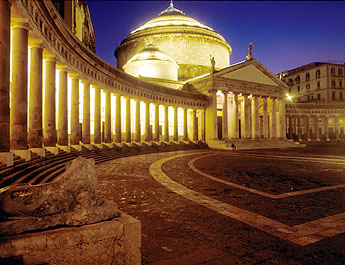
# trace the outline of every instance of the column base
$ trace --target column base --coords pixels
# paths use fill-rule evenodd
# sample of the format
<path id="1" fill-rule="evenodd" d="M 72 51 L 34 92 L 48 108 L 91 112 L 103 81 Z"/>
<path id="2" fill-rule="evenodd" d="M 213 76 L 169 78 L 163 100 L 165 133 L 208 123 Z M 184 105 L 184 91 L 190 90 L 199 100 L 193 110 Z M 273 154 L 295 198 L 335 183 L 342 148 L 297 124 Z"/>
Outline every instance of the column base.
<path id="1" fill-rule="evenodd" d="M 31 152 L 36 154 L 40 156 L 41 157 L 45 157 L 45 149 L 43 148 L 29 148 L 29 149 Z"/>
<path id="2" fill-rule="evenodd" d="M 306 140 L 309 142 L 311 142 L 311 139 Z"/>
<path id="3" fill-rule="evenodd" d="M 112 143 L 104 143 L 104 145 L 110 148 L 113 148 L 114 146 L 114 144 Z"/>
<path id="4" fill-rule="evenodd" d="M 154 142 L 150 142 L 156 144 L 157 145 L 161 145 L 162 142 L 158 141 L 152 141 Z"/>
<path id="5" fill-rule="evenodd" d="M 72 145 L 70 146 L 78 151 L 82 151 L 82 146 L 80 145 Z"/>
<path id="6" fill-rule="evenodd" d="M 54 146 L 56 147 L 45 147 L 46 150 L 54 154 L 54 155 L 58 155 L 58 147 Z"/>
<path id="7" fill-rule="evenodd" d="M 82 146 L 83 146 L 89 150 L 94 150 L 94 146 L 91 144 L 82 144 Z"/>
<path id="8" fill-rule="evenodd" d="M 62 146 L 62 144 L 60 147 L 60 145 L 57 147 L 68 153 L 72 152 L 71 151 L 71 147 L 67 145 L 66 146 Z"/>
<path id="9" fill-rule="evenodd" d="M 330 138 L 327 138 L 326 141 L 330 141 Z"/>
<path id="10" fill-rule="evenodd" d="M 145 141 L 144 140 L 144 144 L 149 145 L 147 146 L 152 146 L 152 141 L 149 142 Z"/>
<path id="11" fill-rule="evenodd" d="M 102 144 L 92 144 L 95 146 L 100 149 L 103 149 L 104 145 Z"/>
<path id="12" fill-rule="evenodd" d="M 10 150 L 14 155 L 15 153 L 15 155 L 20 157 L 26 161 L 30 161 L 31 159 L 31 154 L 30 150 Z"/>
<path id="13" fill-rule="evenodd" d="M 0 162 L 4 164 L 6 164 L 7 167 L 13 166 L 13 153 L 9 152 L 0 152 Z"/>
<path id="14" fill-rule="evenodd" d="M 317 142 L 321 141 L 319 140 L 321 139 L 316 139 Z"/>
<path id="15" fill-rule="evenodd" d="M 139 146 L 142 146 L 142 142 L 139 142 L 136 141 L 133 143 Z"/>

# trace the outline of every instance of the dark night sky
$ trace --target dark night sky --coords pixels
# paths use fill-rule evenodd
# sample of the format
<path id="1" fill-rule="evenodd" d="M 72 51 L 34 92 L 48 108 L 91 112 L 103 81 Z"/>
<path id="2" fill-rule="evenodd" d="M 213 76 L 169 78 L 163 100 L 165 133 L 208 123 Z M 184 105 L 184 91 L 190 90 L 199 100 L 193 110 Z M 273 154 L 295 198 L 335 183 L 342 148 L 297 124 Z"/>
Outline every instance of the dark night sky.
<path id="1" fill-rule="evenodd" d="M 338 61 L 345 64 L 345 1 L 312 1 L 308 2 L 296 1 L 182 1 L 174 0 L 174 7 L 184 11 L 186 15 L 194 18 L 212 28 L 223 36 L 233 49 L 230 58 L 231 65 L 243 60 L 247 54 L 249 42 L 253 42 L 253 56 L 275 74 L 285 70 L 291 69 L 315 61 Z M 130 32 L 155 17 L 170 5 L 170 1 L 105 1 L 87 0 L 96 37 L 96 53 L 107 62 L 116 65 L 116 61 L 113 54 L 116 47 Z"/>

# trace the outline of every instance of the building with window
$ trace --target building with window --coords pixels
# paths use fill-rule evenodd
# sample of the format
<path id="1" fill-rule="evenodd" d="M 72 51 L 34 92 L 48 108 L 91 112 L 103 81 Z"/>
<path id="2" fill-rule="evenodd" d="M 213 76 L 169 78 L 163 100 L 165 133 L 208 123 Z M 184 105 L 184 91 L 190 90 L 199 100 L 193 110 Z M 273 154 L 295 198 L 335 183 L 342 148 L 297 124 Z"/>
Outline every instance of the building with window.
<path id="1" fill-rule="evenodd" d="M 334 139 L 339 140 L 344 138 L 345 103 L 344 98 L 345 91 L 344 82 L 345 65 L 332 63 L 319 62 L 315 62 L 290 70 L 283 72 L 279 74 L 280 79 L 288 86 L 286 92 L 292 100 L 286 106 L 287 128 L 288 138 L 299 140 L 309 141 L 314 140 L 318 141 L 323 140 L 328 141 Z"/>

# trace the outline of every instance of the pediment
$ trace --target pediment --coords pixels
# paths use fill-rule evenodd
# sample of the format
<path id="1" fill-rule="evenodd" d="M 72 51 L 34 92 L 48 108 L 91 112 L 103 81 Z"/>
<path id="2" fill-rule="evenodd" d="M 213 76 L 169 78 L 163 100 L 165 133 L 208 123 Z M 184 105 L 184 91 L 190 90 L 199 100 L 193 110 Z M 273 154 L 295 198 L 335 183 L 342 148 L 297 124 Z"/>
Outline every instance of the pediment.
<path id="1" fill-rule="evenodd" d="M 228 68 L 220 71 L 217 76 L 223 78 L 243 81 L 250 82 L 267 85 L 281 87 L 281 81 L 259 63 L 255 62 L 256 63 L 244 63 L 241 65 L 235 66 L 231 66 Z"/>

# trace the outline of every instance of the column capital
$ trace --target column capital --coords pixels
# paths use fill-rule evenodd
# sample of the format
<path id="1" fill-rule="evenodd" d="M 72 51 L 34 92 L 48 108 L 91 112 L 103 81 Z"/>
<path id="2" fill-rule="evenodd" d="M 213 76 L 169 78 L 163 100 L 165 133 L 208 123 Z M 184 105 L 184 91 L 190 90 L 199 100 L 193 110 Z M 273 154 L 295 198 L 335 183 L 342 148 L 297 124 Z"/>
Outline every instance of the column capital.
<path id="1" fill-rule="evenodd" d="M 52 61 L 56 62 L 56 58 L 54 54 L 51 53 L 46 50 L 44 50 L 43 54 L 43 58 L 47 61 Z"/>
<path id="2" fill-rule="evenodd" d="M 69 77 L 72 79 L 79 79 L 79 75 L 75 73 L 69 73 Z"/>
<path id="3" fill-rule="evenodd" d="M 33 38 L 35 39 L 31 38 L 30 38 L 28 42 L 28 44 L 30 47 L 31 48 L 39 48 L 43 49 L 44 48 L 43 41 L 44 40 Z"/>
<path id="4" fill-rule="evenodd" d="M 68 70 L 68 66 L 66 65 L 61 64 L 57 63 L 56 68 L 57 69 L 60 71 L 64 71 L 67 72 Z"/>
<path id="5" fill-rule="evenodd" d="M 229 91 L 225 90 L 221 90 L 224 95 L 228 95 L 229 93 Z"/>
<path id="6" fill-rule="evenodd" d="M 86 80 L 81 80 L 81 83 L 84 85 L 89 85 L 92 83 L 90 81 Z"/>
<path id="7" fill-rule="evenodd" d="M 29 30 L 30 28 L 28 21 L 28 18 L 11 18 L 11 25 L 12 29 L 20 28 L 24 29 Z"/>

